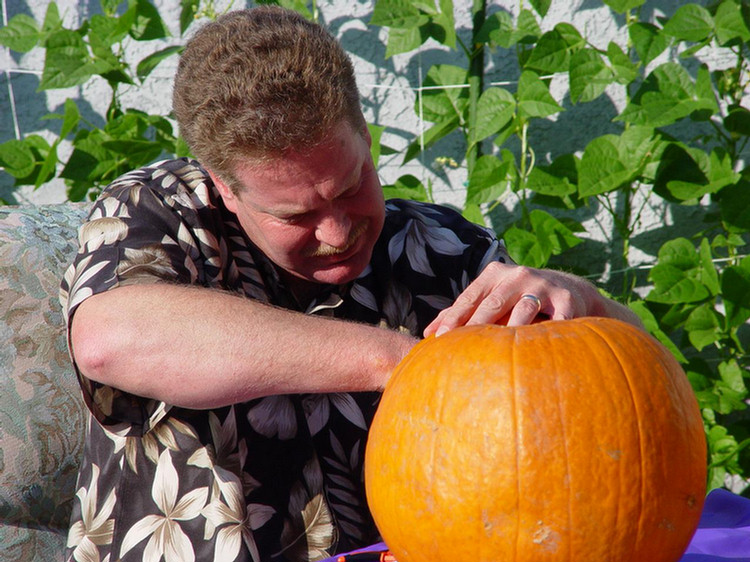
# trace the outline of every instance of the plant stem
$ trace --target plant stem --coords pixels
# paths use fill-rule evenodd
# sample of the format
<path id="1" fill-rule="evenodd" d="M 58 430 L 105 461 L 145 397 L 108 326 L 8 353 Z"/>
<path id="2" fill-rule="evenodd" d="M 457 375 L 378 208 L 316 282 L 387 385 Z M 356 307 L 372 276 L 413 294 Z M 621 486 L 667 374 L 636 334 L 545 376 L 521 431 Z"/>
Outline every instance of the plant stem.
<path id="1" fill-rule="evenodd" d="M 484 80 L 485 49 L 483 43 L 476 39 L 484 23 L 486 14 L 486 0 L 473 0 L 472 11 L 472 47 L 469 59 L 469 70 L 468 74 L 469 90 L 468 116 L 467 131 L 475 130 L 477 126 L 478 111 L 477 107 L 479 98 L 483 90 Z M 476 162 L 482 154 L 482 148 L 481 143 L 474 143 L 467 151 L 466 156 L 468 176 L 471 177 Z"/>

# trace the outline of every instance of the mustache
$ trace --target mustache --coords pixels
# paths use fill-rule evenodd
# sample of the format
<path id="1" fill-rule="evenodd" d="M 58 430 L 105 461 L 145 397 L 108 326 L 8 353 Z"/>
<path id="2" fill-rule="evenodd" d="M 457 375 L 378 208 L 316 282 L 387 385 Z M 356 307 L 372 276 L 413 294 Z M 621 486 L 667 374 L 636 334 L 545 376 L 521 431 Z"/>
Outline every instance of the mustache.
<path id="1" fill-rule="evenodd" d="M 364 234 L 368 227 L 368 220 L 363 220 L 354 227 L 350 233 L 346 244 L 342 247 L 335 247 L 327 244 L 323 244 L 315 248 L 305 252 L 305 257 L 315 258 L 322 257 L 327 257 L 341 254 L 347 251 L 356 243 L 360 236 Z"/>

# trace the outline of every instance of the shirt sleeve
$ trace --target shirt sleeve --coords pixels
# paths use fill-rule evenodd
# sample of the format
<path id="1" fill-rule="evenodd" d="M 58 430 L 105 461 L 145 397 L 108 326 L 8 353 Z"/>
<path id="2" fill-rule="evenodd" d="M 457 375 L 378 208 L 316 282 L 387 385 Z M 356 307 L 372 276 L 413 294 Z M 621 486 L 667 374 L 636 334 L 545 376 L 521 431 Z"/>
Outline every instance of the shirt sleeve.
<path id="1" fill-rule="evenodd" d="M 71 321 L 78 306 L 89 297 L 124 285 L 164 282 L 188 284 L 200 282 L 201 272 L 201 259 L 195 226 L 182 207 L 171 204 L 169 196 L 147 185 L 136 177 L 124 180 L 112 185 L 93 206 L 88 219 L 79 229 L 79 251 L 65 275 L 61 286 L 60 299 L 68 329 L 68 342 L 72 360 L 82 388 L 85 403 L 100 423 L 121 435 L 134 435 L 146 433 L 169 411 L 170 405 L 158 401 L 136 396 L 91 380 L 82 375 L 76 365 L 70 340 Z"/>

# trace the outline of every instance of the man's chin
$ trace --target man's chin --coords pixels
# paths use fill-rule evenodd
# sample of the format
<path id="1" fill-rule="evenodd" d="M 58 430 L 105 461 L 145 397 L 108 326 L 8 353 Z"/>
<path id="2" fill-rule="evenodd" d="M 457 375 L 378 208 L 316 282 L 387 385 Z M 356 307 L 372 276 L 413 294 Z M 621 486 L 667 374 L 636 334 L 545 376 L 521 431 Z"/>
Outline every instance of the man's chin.
<path id="1" fill-rule="evenodd" d="M 310 277 L 312 281 L 319 283 L 338 285 L 345 284 L 357 278 L 365 269 L 369 262 L 369 255 L 361 252 L 343 260 L 339 261 L 333 260 L 323 260 L 329 263 L 324 263 L 317 267 Z"/>

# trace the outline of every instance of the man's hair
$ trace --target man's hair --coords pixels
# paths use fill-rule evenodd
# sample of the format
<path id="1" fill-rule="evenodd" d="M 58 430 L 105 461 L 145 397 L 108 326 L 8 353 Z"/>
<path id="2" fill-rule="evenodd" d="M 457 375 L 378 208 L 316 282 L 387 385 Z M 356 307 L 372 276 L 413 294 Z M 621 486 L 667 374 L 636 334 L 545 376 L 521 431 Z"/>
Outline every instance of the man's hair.
<path id="1" fill-rule="evenodd" d="M 236 191 L 240 190 L 233 172 L 235 166 L 247 158 L 278 157 L 291 150 L 302 151 L 314 147 L 342 121 L 347 120 L 356 132 L 365 126 L 352 64 L 342 47 L 323 27 L 307 20 L 295 12 L 274 6 L 263 6 L 251 9 L 230 12 L 201 28 L 187 44 L 181 56 L 174 84 L 173 108 L 182 135 L 196 158 Z"/>

